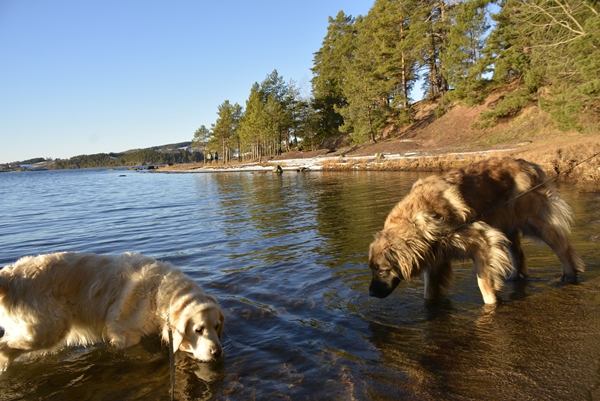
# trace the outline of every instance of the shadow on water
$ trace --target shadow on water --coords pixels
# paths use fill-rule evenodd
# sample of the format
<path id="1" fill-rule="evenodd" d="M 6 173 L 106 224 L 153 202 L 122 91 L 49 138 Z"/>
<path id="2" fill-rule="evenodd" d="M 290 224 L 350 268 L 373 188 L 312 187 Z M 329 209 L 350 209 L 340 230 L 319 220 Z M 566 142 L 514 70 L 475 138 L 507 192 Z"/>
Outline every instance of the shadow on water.
<path id="1" fill-rule="evenodd" d="M 178 352 L 176 360 L 176 400 L 228 399 L 331 399 L 482 400 L 527 399 L 600 399 L 600 250 L 600 195 L 580 194 L 565 184 L 559 189 L 576 214 L 572 240 L 588 265 L 579 285 L 561 285 L 559 261 L 547 247 L 525 242 L 524 246 L 531 275 L 527 280 L 506 284 L 500 294 L 504 302 L 493 308 L 483 306 L 470 262 L 455 263 L 455 281 L 450 293 L 430 306 L 423 303 L 423 279 L 402 283 L 387 299 L 368 297 L 370 274 L 367 264 L 368 246 L 394 204 L 407 192 L 415 179 L 423 175 L 385 172 L 284 174 L 131 174 L 119 179 L 117 173 L 98 171 L 0 175 L 0 259 L 4 265 L 23 255 L 68 250 L 116 253 L 136 250 L 179 266 L 220 301 L 227 317 L 223 339 L 225 356 L 213 364 L 198 363 Z M 87 348 L 67 348 L 55 354 L 22 358 L 0 377 L 0 400 L 97 400 L 111 399 L 138 400 L 168 399 L 169 393 L 169 360 L 165 346 L 152 336 L 136 346 L 121 351 L 102 344 Z"/>

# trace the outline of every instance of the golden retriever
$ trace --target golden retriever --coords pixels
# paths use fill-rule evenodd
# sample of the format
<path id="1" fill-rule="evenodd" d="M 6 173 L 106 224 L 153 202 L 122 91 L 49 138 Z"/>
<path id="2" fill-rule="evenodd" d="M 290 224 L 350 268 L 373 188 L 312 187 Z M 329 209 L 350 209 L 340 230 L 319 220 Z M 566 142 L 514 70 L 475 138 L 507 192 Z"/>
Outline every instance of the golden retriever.
<path id="1" fill-rule="evenodd" d="M 454 169 L 441 176 L 432 176 L 415 182 L 409 194 L 395 206 L 386 219 L 383 230 L 377 234 L 370 247 L 369 261 L 372 272 L 370 295 L 381 298 L 388 296 L 401 281 L 423 274 L 425 281 L 424 298 L 430 301 L 449 288 L 452 278 L 451 259 L 473 259 L 479 287 L 486 305 L 497 303 L 496 291 L 501 287 L 505 276 L 514 279 L 528 275 L 524 254 L 521 247 L 520 234 L 541 240 L 552 248 L 562 264 L 562 281 L 575 284 L 578 272 L 584 271 L 584 264 L 567 237 L 572 219 L 572 210 L 559 195 L 539 165 L 522 160 L 505 157 L 484 159 L 463 169 Z"/>
<path id="2" fill-rule="evenodd" d="M 86 345 L 106 340 L 116 347 L 123 348 L 137 344 L 143 336 L 156 333 L 167 343 L 170 324 L 173 340 L 173 349 L 186 351 L 199 361 L 209 361 L 221 355 L 222 349 L 219 339 L 223 332 L 225 317 L 215 299 L 205 294 L 199 285 L 181 271 L 167 264 L 134 252 L 116 256 L 66 252 L 22 258 L 0 270 L 0 324 L 6 332 L 0 339 L 0 369 L 5 371 L 15 358 L 25 353 L 37 351 L 52 351 L 66 345 Z"/>

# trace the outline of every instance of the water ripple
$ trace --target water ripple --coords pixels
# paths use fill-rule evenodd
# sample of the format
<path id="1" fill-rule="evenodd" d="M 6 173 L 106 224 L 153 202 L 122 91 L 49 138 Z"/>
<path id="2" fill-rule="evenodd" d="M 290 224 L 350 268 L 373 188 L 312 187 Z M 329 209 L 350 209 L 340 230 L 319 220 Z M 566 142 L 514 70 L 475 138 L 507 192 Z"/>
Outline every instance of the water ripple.
<path id="1" fill-rule="evenodd" d="M 368 246 L 392 206 L 407 192 L 419 173 L 320 173 L 278 175 L 239 173 L 213 174 L 163 174 L 109 171 L 99 169 L 0 174 L 0 265 L 6 265 L 25 255 L 67 250 L 112 253 L 138 251 L 174 264 L 218 298 L 227 316 L 224 340 L 225 358 L 213 364 L 199 364 L 180 354 L 177 359 L 177 399 L 491 399 L 585 399 L 598 388 L 600 311 L 600 256 L 597 244 L 600 196 L 579 194 L 569 187 L 560 188 L 577 215 L 573 237 L 589 268 L 579 286 L 557 286 L 551 283 L 561 273 L 558 259 L 546 248 L 524 244 L 532 276 L 524 283 L 506 285 L 502 295 L 506 301 L 492 312 L 484 310 L 470 263 L 456 263 L 456 282 L 450 295 L 432 308 L 423 306 L 421 278 L 402 284 L 384 300 L 368 297 L 370 273 L 366 264 Z M 70 348 L 53 355 L 22 359 L 0 378 L 0 391 L 5 399 L 165 399 L 169 392 L 168 356 L 155 336 L 137 346 L 121 351 L 101 344 L 87 349 Z"/>

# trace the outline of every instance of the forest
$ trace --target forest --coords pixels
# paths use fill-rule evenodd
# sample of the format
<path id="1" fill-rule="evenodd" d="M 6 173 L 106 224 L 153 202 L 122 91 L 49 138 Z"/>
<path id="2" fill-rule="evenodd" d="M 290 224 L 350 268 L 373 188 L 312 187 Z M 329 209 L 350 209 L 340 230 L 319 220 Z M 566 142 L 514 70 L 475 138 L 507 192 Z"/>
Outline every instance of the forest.
<path id="1" fill-rule="evenodd" d="M 597 133 L 600 110 L 600 7 L 596 1 L 582 0 L 376 0 L 367 15 L 353 17 L 341 11 L 334 17 L 329 17 L 327 32 L 313 59 L 312 92 L 308 99 L 302 97 L 295 81 L 287 81 L 275 70 L 252 86 L 244 107 L 224 101 L 218 108 L 216 121 L 208 128 L 203 125 L 194 133 L 193 144 L 200 152 L 218 151 L 225 163 L 236 155 L 240 159 L 258 159 L 295 149 L 313 150 L 326 137 L 349 135 L 355 145 L 378 141 L 385 127 L 403 127 L 414 122 L 413 106 L 419 96 L 437 101 L 436 116 L 441 116 L 454 104 L 480 104 L 493 89 L 504 87 L 510 90 L 492 109 L 479 115 L 478 127 L 488 127 L 534 103 L 547 112 L 561 129 Z"/>
<path id="2" fill-rule="evenodd" d="M 53 169 L 66 169 L 89 168 L 106 167 L 129 166 L 133 166 L 145 164 L 158 165 L 198 162 L 203 160 L 203 155 L 198 152 L 190 152 L 186 149 L 168 152 L 149 148 L 151 149 L 142 149 L 134 151 L 121 153 L 103 153 L 88 155 L 83 155 L 72 157 L 68 159 L 56 159 L 51 165 Z"/>

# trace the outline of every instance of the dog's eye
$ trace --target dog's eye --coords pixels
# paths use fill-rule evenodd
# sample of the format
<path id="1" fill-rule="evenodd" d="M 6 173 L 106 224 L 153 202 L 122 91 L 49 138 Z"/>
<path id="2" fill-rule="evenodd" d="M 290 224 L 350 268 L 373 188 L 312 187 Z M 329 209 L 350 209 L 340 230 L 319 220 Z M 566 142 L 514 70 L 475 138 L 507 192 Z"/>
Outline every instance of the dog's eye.
<path id="1" fill-rule="evenodd" d="M 201 327 L 197 329 L 196 328 L 195 332 L 200 335 L 202 335 L 204 331 L 204 327 Z"/>

